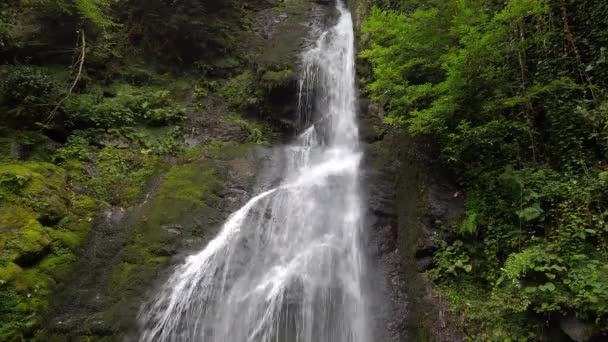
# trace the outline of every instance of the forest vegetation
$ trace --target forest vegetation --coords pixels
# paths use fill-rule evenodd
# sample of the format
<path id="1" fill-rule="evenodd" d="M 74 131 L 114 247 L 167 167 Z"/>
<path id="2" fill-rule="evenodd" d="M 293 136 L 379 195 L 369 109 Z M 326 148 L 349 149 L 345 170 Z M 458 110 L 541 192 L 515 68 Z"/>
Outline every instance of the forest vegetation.
<path id="1" fill-rule="evenodd" d="M 608 50 L 608 3 L 600 0 L 376 0 L 362 28 L 360 57 L 369 70 L 361 70 L 366 94 L 387 111 L 386 124 L 393 129 L 406 130 L 413 136 L 429 138 L 438 145 L 440 162 L 451 171 L 466 197 L 466 213 L 460 221 L 443 223 L 430 276 L 450 303 L 468 338 L 475 341 L 515 341 L 547 339 L 559 319 L 575 317 L 597 332 L 608 328 Z"/>
<path id="2" fill-rule="evenodd" d="M 290 82 L 294 74 L 285 63 L 269 61 L 262 65 L 254 56 L 258 50 L 250 36 L 255 11 L 271 3 L 265 1 L 163 0 L 2 0 L 0 4 L 0 341 L 53 340 L 43 329 L 42 321 L 52 304 L 53 294 L 60 290 L 76 263 L 80 248 L 103 211 L 112 208 L 129 208 L 139 203 L 154 175 L 165 174 L 163 184 L 149 214 L 155 219 L 141 225 L 125 243 L 124 260 L 109 277 L 116 304 L 141 294 L 141 288 L 168 259 L 168 252 L 161 249 L 165 232 L 160 232 L 161 222 L 180 217 L 183 210 L 206 205 L 201 198 L 215 196 L 222 184 L 209 162 L 194 161 L 232 152 L 226 145 L 266 144 L 279 133 L 267 123 L 273 121 L 266 107 L 268 94 L 283 82 Z M 202 143 L 195 146 L 185 143 L 185 137 L 198 130 L 196 120 L 213 120 L 241 132 L 237 138 L 227 138 L 222 141 L 205 141 L 214 137 L 202 137 Z M 160 206 L 166 211 L 162 216 L 155 212 Z M 79 337 L 89 340 L 96 334 Z M 218 119 L 212 116 L 217 112 L 223 113 Z M 117 313 L 109 313 L 116 321 Z"/>

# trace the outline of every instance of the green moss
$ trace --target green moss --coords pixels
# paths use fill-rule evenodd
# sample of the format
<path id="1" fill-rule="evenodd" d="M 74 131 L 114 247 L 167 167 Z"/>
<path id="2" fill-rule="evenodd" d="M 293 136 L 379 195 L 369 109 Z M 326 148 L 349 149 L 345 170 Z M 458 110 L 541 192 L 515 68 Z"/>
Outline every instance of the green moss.
<path id="1" fill-rule="evenodd" d="M 0 285 L 3 285 L 8 282 L 14 279 L 22 270 L 22 268 L 12 262 L 8 262 L 5 266 L 0 266 Z"/>
<path id="2" fill-rule="evenodd" d="M 0 201 L 19 203 L 35 210 L 43 220 L 55 221 L 64 216 L 67 212 L 67 190 L 65 185 L 66 175 L 66 171 L 52 164 L 40 162 L 25 162 L 27 163 L 4 164 L 0 166 Z"/>
<path id="3" fill-rule="evenodd" d="M 76 260 L 76 256 L 70 253 L 65 253 L 58 255 L 53 255 L 46 258 L 40 263 L 39 268 L 40 272 L 57 279 L 64 279 L 69 273 L 73 264 Z"/>
<path id="4" fill-rule="evenodd" d="M 83 239 L 82 235 L 77 233 L 77 232 L 49 229 L 49 235 L 57 242 L 55 243 L 60 243 L 61 247 L 67 248 L 73 251 L 76 251 Z"/>
<path id="5" fill-rule="evenodd" d="M 38 162 L 24 162 L 26 163 L 6 164 L 0 165 L 0 176 L 14 175 L 26 179 L 27 181 L 23 183 L 21 189 L 25 195 L 35 195 L 52 191 L 59 191 L 64 183 L 65 177 L 65 171 L 59 167 L 50 163 Z"/>
<path id="6" fill-rule="evenodd" d="M 221 187 L 222 183 L 211 164 L 207 162 L 196 162 L 193 163 L 174 167 L 170 170 L 157 195 L 146 211 L 146 217 L 151 224 L 166 224 L 178 221 L 180 217 L 188 213 L 197 208 L 206 206 L 205 202 L 210 195 L 213 196 L 213 192 Z"/>
<path id="7" fill-rule="evenodd" d="M 29 209 L 16 206 L 8 206 L 0 209 L 0 232 L 2 232 L 0 239 L 0 256 L 5 257 L 12 261 L 16 261 L 29 262 L 30 259 L 37 259 L 48 247 L 50 243 L 50 239 L 43 226 L 37 220 L 37 214 Z"/>
<path id="8" fill-rule="evenodd" d="M 144 188 L 148 180 L 162 165 L 158 156 L 151 154 L 151 150 L 135 148 L 122 149 L 113 147 L 105 147 L 99 150 L 93 149 L 88 149 L 84 152 L 68 152 L 72 147 L 68 146 L 57 153 L 62 165 L 66 168 L 73 187 L 82 194 L 77 196 L 73 201 L 74 209 L 79 212 L 89 212 L 95 207 L 99 208 L 100 204 L 94 202 L 104 201 L 113 205 L 128 207 L 136 203 L 141 197 Z M 89 195 L 84 197 L 77 197 L 83 194 Z"/>
<path id="9" fill-rule="evenodd" d="M 47 305 L 43 302 L 47 302 L 43 298 L 49 291 L 49 286 L 53 284 L 54 280 L 49 276 L 41 272 L 37 266 L 36 268 L 26 269 L 19 273 L 14 281 L 15 289 L 19 292 L 26 295 L 22 303 L 22 310 L 31 310 L 36 308 L 27 307 L 31 302 L 36 301 L 38 305 Z"/>
<path id="10" fill-rule="evenodd" d="M 13 261 L 25 258 L 35 261 L 45 255 L 51 242 L 50 238 L 45 229 L 36 219 L 30 219 L 25 225 L 21 227 L 21 230 L 15 241 L 15 245 L 16 253 L 14 254 Z M 24 262 L 30 262 L 29 260 Z"/>
<path id="11" fill-rule="evenodd" d="M 232 159 L 236 156 L 242 157 L 249 151 L 252 145 L 243 146 L 230 144 L 215 143 L 190 150 L 188 158 L 183 157 L 183 164 L 172 167 L 163 180 L 156 194 L 140 208 L 133 223 L 135 228 L 121 252 L 120 262 L 113 267 L 109 280 L 108 288 L 112 288 L 112 305 L 102 313 L 106 321 L 115 326 L 122 326 L 133 314 L 133 305 L 142 295 L 142 289 L 148 288 L 150 281 L 158 277 L 159 270 L 166 265 L 171 255 L 175 254 L 180 240 L 194 233 L 189 229 L 200 229 L 199 224 L 191 220 L 202 212 L 208 217 L 211 212 L 215 213 L 219 199 L 218 195 L 223 188 L 223 179 L 218 167 L 218 161 Z M 169 228 L 175 226 L 180 231 L 179 235 L 172 234 Z M 198 230 L 194 236 L 200 237 Z"/>
<path id="12" fill-rule="evenodd" d="M 0 292 L 4 293 L 0 298 L 0 341 L 21 341 L 27 333 L 36 327 L 43 313 L 47 310 L 49 298 L 58 283 L 68 275 L 76 259 L 74 252 L 86 237 L 101 206 L 100 202 L 83 195 L 75 195 L 70 192 L 67 182 L 66 171 L 60 167 L 47 163 L 26 162 L 0 165 L 0 258 Z M 45 226 L 45 224 L 54 225 L 53 229 Z"/>
<path id="13" fill-rule="evenodd" d="M 250 71 L 247 71 L 227 81 L 219 90 L 219 94 L 225 98 L 232 108 L 239 111 L 243 111 L 250 107 L 259 103 L 260 101 L 261 94 L 256 85 L 256 77 L 254 73 Z"/>
<path id="14" fill-rule="evenodd" d="M 100 201 L 84 195 L 76 195 L 72 200 L 72 211 L 77 215 L 82 216 L 94 214 L 98 212 L 103 206 Z M 90 215 L 87 219 L 91 219 Z"/>

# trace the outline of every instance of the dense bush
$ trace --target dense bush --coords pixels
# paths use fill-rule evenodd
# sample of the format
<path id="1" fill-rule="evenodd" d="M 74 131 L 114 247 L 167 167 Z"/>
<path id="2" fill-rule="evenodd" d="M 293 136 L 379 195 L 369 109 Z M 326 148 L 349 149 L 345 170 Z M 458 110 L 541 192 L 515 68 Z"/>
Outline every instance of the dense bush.
<path id="1" fill-rule="evenodd" d="M 541 339 L 552 319 L 573 315 L 604 329 L 608 323 L 608 201 L 607 165 L 608 149 L 607 75 L 604 66 L 608 34 L 596 27 L 606 24 L 608 9 L 604 2 L 594 0 L 576 1 L 523 0 L 497 1 L 456 1 L 404 0 L 400 1 L 378 1 L 363 29 L 366 48 L 360 55 L 372 65 L 373 75 L 366 81 L 368 94 L 388 111 L 387 124 L 409 130 L 413 135 L 433 135 L 441 146 L 441 161 L 452 169 L 467 193 L 466 214 L 461 224 L 446 225 L 431 275 L 465 317 L 466 329 L 473 340 L 516 340 Z"/>
<path id="2" fill-rule="evenodd" d="M 145 123 L 152 125 L 164 125 L 178 122 L 184 118 L 185 110 L 186 109 L 171 102 L 168 91 L 154 91 L 146 92 L 132 91 L 128 87 L 126 91 L 121 91 L 113 97 L 99 97 L 94 94 L 83 94 L 70 97 L 65 104 L 65 110 L 67 119 L 73 127 L 87 127 L 110 128 L 135 125 Z"/>
<path id="3" fill-rule="evenodd" d="M 32 67 L 25 66 L 11 69 L 1 83 L 3 96 L 2 101 L 5 106 L 10 108 L 5 112 L 3 119 L 9 121 L 17 121 L 23 125 L 33 125 L 37 122 L 41 122 L 46 119 L 59 94 L 55 81 L 41 69 Z"/>

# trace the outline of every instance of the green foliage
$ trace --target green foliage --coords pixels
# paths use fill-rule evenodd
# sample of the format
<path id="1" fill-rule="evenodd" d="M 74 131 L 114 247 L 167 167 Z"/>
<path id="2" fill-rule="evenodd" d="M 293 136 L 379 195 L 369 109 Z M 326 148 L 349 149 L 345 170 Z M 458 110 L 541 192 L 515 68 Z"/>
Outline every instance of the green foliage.
<path id="1" fill-rule="evenodd" d="M 252 4 L 231 0 L 218 2 L 210 0 L 189 0 L 177 2 L 169 2 L 161 0 L 151 0 L 147 1 L 128 1 L 120 8 L 127 13 L 129 20 L 125 23 L 129 28 L 130 35 L 135 38 L 135 44 L 147 53 L 163 61 L 191 64 L 198 62 L 204 65 L 216 59 L 220 61 L 228 59 L 225 53 L 235 49 L 242 29 L 246 25 L 247 13 L 244 8 Z M 229 67 L 234 63 L 225 63 Z"/>
<path id="2" fill-rule="evenodd" d="M 90 228 L 93 216 L 97 215 L 100 208 L 99 203 L 89 198 L 81 197 L 72 201 L 68 192 L 65 172 L 60 168 L 51 164 L 30 162 L 0 165 L 0 229 L 0 308 L 0 340 L 24 340 L 23 332 L 34 329 L 48 306 L 49 296 L 57 283 L 65 279 L 75 260 L 75 252 Z M 69 221 L 78 222 L 67 225 Z"/>
<path id="3" fill-rule="evenodd" d="M 59 162 L 63 162 L 71 160 L 75 160 L 82 161 L 90 160 L 89 143 L 83 136 L 79 135 L 73 135 L 68 138 L 67 144 L 57 151 L 55 156 L 55 160 Z"/>
<path id="4" fill-rule="evenodd" d="M 57 151 L 54 160 L 67 169 L 74 185 L 86 194 L 114 205 L 128 206 L 132 205 L 139 199 L 149 177 L 155 173 L 159 162 L 158 157 L 145 150 L 130 148 L 118 148 L 110 146 L 99 148 L 92 146 L 84 135 L 73 135 L 65 146 Z M 142 148 L 151 147 L 160 153 L 169 151 L 161 149 L 168 148 L 160 142 L 149 142 L 150 145 L 142 145 Z M 142 132 L 129 134 L 141 141 L 150 141 L 146 134 Z M 95 175 L 88 172 L 92 167 L 96 169 Z"/>
<path id="5" fill-rule="evenodd" d="M 437 264 L 435 268 L 431 271 L 431 275 L 434 279 L 438 279 L 456 277 L 465 272 L 471 272 L 473 268 L 470 262 L 470 258 L 467 253 L 464 245 L 462 241 L 456 240 L 450 246 L 444 243 L 442 247 L 435 257 Z"/>
<path id="6" fill-rule="evenodd" d="M 372 65 L 373 77 L 364 81 L 370 97 L 387 109 L 386 123 L 407 129 L 414 135 L 433 135 L 441 150 L 441 162 L 452 169 L 467 194 L 466 214 L 462 223 L 446 226 L 431 274 L 449 296 L 460 313 L 473 340 L 532 340 L 541 338 L 551 317 L 572 314 L 606 328 L 608 317 L 606 302 L 606 272 L 608 232 L 606 226 L 608 211 L 606 160 L 608 153 L 606 117 L 608 75 L 603 67 L 608 35 L 596 28 L 606 22 L 606 5 L 596 0 L 562 2 L 541 0 L 463 1 L 404 0 L 400 1 L 377 1 L 363 28 L 364 48 L 360 55 Z"/>
<path id="7" fill-rule="evenodd" d="M 142 293 L 172 252 L 164 249 L 171 236 L 163 225 L 176 222 L 194 210 L 214 211 L 222 189 L 221 172 L 210 160 L 200 161 L 204 156 L 239 153 L 250 145 L 231 146 L 220 144 L 190 148 L 188 156 L 179 158 L 184 149 L 185 120 L 208 123 L 206 115 L 216 115 L 221 127 L 231 131 L 241 128 L 243 141 L 267 143 L 267 128 L 258 123 L 246 121 L 235 115 L 226 116 L 226 102 L 239 115 L 261 104 L 268 91 L 293 76 L 289 71 L 267 73 L 261 92 L 257 87 L 260 78 L 253 72 L 242 72 L 253 65 L 242 56 L 248 48 L 241 44 L 249 34 L 253 10 L 273 6 L 267 1 L 155 0 L 40 0 L 0 1 L 0 140 L 0 341 L 32 340 L 55 292 L 72 271 L 76 255 L 102 208 L 110 205 L 127 208 L 139 203 L 154 174 L 162 184 L 158 197 L 140 205 L 145 213 L 124 247 L 110 285 L 117 290 L 113 305 L 120 306 Z M 188 165 L 174 166 L 164 181 L 159 174 L 169 163 L 187 157 Z M 193 108 L 187 119 L 185 106 L 193 97 L 211 108 Z M 65 340 L 42 331 L 36 336 L 41 340 Z M 177 76 L 192 73 L 192 79 Z M 212 112 L 218 107 L 222 114 Z"/>
<path id="8" fill-rule="evenodd" d="M 230 121 L 237 124 L 243 132 L 245 132 L 247 136 L 247 142 L 264 145 L 269 144 L 268 136 L 267 131 L 268 129 L 258 123 L 254 123 L 243 119 L 239 116 L 235 114 L 231 114 L 228 119 Z"/>
<path id="9" fill-rule="evenodd" d="M 95 25 L 101 28 L 108 28 L 116 24 L 109 13 L 110 8 L 112 4 L 112 0 L 38 0 L 34 3 L 40 7 L 44 8 L 45 7 L 49 10 L 55 10 L 70 15 L 74 15 Z"/>
<path id="10" fill-rule="evenodd" d="M 203 80 L 199 82 L 199 84 L 195 86 L 193 93 L 194 98 L 199 100 L 204 98 L 208 96 L 211 91 L 216 91 L 218 85 L 216 81 Z"/>
<path id="11" fill-rule="evenodd" d="M 234 109 L 240 112 L 243 112 L 260 102 L 260 92 L 257 88 L 256 77 L 254 73 L 250 71 L 247 71 L 231 79 L 222 86 L 219 90 L 219 94 L 225 98 L 231 106 Z"/>
<path id="12" fill-rule="evenodd" d="M 267 87 L 268 89 L 272 89 L 278 87 L 284 86 L 292 81 L 296 79 L 296 75 L 294 71 L 290 69 L 284 69 L 286 70 L 274 71 L 266 71 L 261 79 L 263 86 Z"/>
<path id="13" fill-rule="evenodd" d="M 185 113 L 185 108 L 175 104 L 170 99 L 170 93 L 164 90 L 148 92 L 143 90 L 127 87 L 122 89 L 113 97 L 99 97 L 93 94 L 83 94 L 70 97 L 65 104 L 66 115 L 72 126 L 81 127 L 115 128 L 125 126 L 131 126 L 143 123 L 156 126 L 175 123 L 184 119 Z"/>
<path id="14" fill-rule="evenodd" d="M 154 159 L 150 158 L 135 151 L 129 150 L 123 150 L 110 147 L 105 147 L 99 153 L 97 157 L 97 164 L 100 172 L 99 177 L 95 179 L 97 187 L 100 191 L 99 195 L 110 203 L 116 205 L 126 205 L 133 204 L 140 196 L 146 181 L 154 172 Z"/>
<path id="15" fill-rule="evenodd" d="M 58 94 L 57 86 L 54 81 L 43 69 L 25 66 L 27 67 L 22 67 L 12 68 L 1 82 L 2 92 L 4 94 L 2 104 L 10 108 L 4 115 L 4 119 L 8 121 L 16 121 L 31 125 L 36 122 L 44 121 Z"/>

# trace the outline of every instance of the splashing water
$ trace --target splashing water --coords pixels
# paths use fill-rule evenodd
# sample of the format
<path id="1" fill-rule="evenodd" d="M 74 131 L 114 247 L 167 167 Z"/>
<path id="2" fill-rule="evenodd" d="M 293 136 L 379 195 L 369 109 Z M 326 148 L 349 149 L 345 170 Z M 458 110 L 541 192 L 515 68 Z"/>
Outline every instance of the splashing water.
<path id="1" fill-rule="evenodd" d="M 154 301 L 144 307 L 139 317 L 143 332 L 139 341 L 290 342 L 363 342 L 370 341 L 365 297 L 362 288 L 363 254 L 360 247 L 361 205 L 358 177 L 361 155 L 358 145 L 358 131 L 355 115 L 354 38 L 351 15 L 339 0 L 337 7 L 340 15 L 337 25 L 321 35 L 315 47 L 303 54 L 304 66 L 300 83 L 300 118 L 306 130 L 284 151 L 287 164 L 282 185 L 257 195 L 229 218 L 218 235 L 200 252 L 187 258 L 184 264 L 177 268 Z"/>

